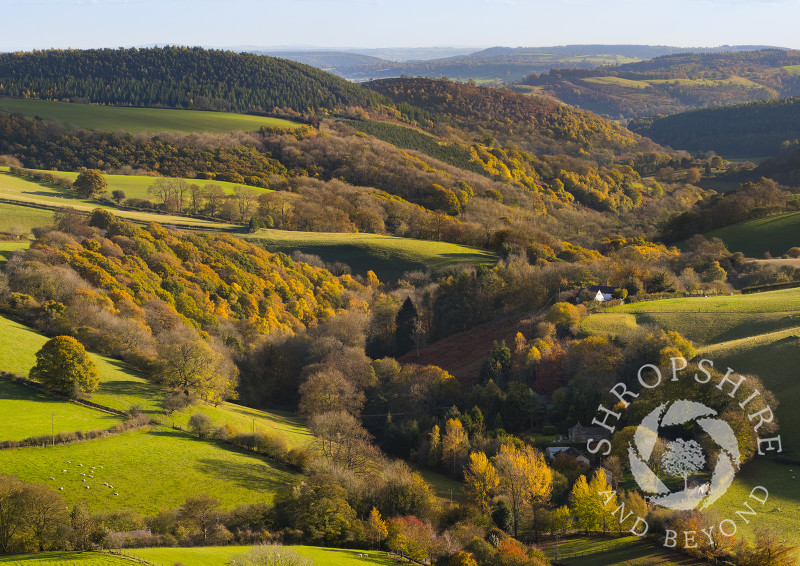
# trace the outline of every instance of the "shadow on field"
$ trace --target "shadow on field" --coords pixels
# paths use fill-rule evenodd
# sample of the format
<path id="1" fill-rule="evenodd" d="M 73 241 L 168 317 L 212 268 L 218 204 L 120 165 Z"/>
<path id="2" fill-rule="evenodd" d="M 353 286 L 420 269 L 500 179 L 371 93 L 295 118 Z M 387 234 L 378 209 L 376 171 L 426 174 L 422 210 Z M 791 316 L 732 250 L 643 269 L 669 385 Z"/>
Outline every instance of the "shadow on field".
<path id="1" fill-rule="evenodd" d="M 276 491 L 286 483 L 285 472 L 274 469 L 262 462 L 242 463 L 235 463 L 221 459 L 203 459 L 198 461 L 196 469 L 203 473 L 214 476 L 223 481 L 234 482 L 240 486 L 252 489 L 255 484 L 266 491 Z"/>

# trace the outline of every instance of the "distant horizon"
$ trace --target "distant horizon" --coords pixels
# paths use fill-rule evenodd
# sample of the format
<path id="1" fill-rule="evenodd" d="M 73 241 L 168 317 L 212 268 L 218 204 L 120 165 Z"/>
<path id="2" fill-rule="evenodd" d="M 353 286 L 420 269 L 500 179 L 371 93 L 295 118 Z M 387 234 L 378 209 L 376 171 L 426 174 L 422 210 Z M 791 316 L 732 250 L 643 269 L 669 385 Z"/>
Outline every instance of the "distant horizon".
<path id="1" fill-rule="evenodd" d="M 172 45 L 264 46 L 271 49 L 305 45 L 326 46 L 326 50 L 414 48 L 423 47 L 610 45 L 634 45 L 708 47 L 731 45 L 779 45 L 794 49 L 800 48 L 795 22 L 800 21 L 800 0 L 675 0 L 667 7 L 654 0 L 610 0 L 600 3 L 589 0 L 562 0 L 556 3 L 536 0 L 443 0 L 437 2 L 406 0 L 401 6 L 381 0 L 230 0 L 224 4 L 210 0 L 9 0 L 3 8 L 5 28 L 0 41 L 0 52 L 74 48 L 79 49 L 161 44 Z"/>

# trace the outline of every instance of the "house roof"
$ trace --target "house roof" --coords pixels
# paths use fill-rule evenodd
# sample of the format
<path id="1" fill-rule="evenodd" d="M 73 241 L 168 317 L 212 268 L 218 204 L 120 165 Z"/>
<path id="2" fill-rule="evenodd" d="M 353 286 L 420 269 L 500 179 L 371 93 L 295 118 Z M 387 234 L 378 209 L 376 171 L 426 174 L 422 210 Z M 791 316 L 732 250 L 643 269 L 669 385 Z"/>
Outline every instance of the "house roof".
<path id="1" fill-rule="evenodd" d="M 589 292 L 595 292 L 599 291 L 605 294 L 613 294 L 617 288 L 612 286 L 606 286 L 596 285 L 588 287 Z"/>

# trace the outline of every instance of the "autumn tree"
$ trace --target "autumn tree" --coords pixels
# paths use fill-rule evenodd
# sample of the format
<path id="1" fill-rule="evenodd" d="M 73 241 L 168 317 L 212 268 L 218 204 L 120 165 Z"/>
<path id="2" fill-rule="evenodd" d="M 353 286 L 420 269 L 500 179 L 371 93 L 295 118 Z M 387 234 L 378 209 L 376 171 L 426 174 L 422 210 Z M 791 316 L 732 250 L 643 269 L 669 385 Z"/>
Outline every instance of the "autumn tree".
<path id="1" fill-rule="evenodd" d="M 106 192 L 108 188 L 108 184 L 105 178 L 99 170 L 95 169 L 87 169 L 79 174 L 73 184 L 74 189 L 78 195 L 84 198 L 92 198 Z"/>
<path id="2" fill-rule="evenodd" d="M 5 475 L 0 475 L 0 553 L 7 554 L 11 551 L 13 542 L 22 534 L 24 527 L 22 518 L 25 512 L 25 501 L 24 496 L 25 484 L 15 476 Z"/>
<path id="3" fill-rule="evenodd" d="M 464 455 L 469 445 L 468 437 L 460 420 L 454 419 L 449 419 L 446 424 L 445 429 L 445 433 L 442 439 L 442 455 L 443 461 L 448 461 L 452 462 L 453 470 L 455 474 L 457 461 Z"/>
<path id="4" fill-rule="evenodd" d="M 309 415 L 340 411 L 346 411 L 354 415 L 360 414 L 365 402 L 365 395 L 338 370 L 331 368 L 325 368 L 310 375 L 306 381 L 299 388 L 300 397 L 299 409 L 302 414 Z"/>
<path id="5" fill-rule="evenodd" d="M 549 499 L 552 489 L 552 471 L 547 465 L 541 453 L 529 446 L 522 448 L 509 444 L 503 444 L 494 460 L 500 480 L 500 491 L 509 497 L 514 521 L 514 534 L 517 534 L 522 506 L 528 504 L 534 510 Z"/>
<path id="6" fill-rule="evenodd" d="M 368 540 L 373 544 L 373 548 L 377 548 L 380 549 L 381 543 L 386 537 L 388 533 L 386 522 L 382 520 L 380 513 L 375 507 L 373 507 L 365 523 L 365 530 Z"/>
<path id="7" fill-rule="evenodd" d="M 125 201 L 126 196 L 125 192 L 122 190 L 113 190 L 112 193 L 112 200 L 113 200 L 118 204 L 120 204 L 124 199 Z"/>
<path id="8" fill-rule="evenodd" d="M 210 216 L 214 217 L 226 196 L 222 187 L 216 184 L 208 184 L 203 187 L 202 196 L 206 202 Z"/>
<path id="9" fill-rule="evenodd" d="M 371 444 L 372 437 L 351 414 L 345 411 L 335 411 L 326 413 L 313 415 L 310 424 L 311 431 L 319 440 L 322 453 L 329 463 L 340 466 L 358 473 L 366 472 L 370 459 L 376 456 L 375 449 Z"/>
<path id="10" fill-rule="evenodd" d="M 178 513 L 179 521 L 185 525 L 192 527 L 202 536 L 202 540 L 205 542 L 213 526 L 217 523 L 221 506 L 221 502 L 213 496 L 206 495 L 202 495 L 197 497 L 189 497 L 181 507 Z"/>
<path id="11" fill-rule="evenodd" d="M 435 466 L 442 460 L 442 442 L 440 428 L 438 424 L 434 424 L 430 433 L 428 433 L 429 442 L 428 463 L 431 467 Z"/>
<path id="12" fill-rule="evenodd" d="M 92 542 L 91 538 L 96 528 L 96 524 L 90 513 L 89 508 L 86 502 L 82 500 L 75 504 L 70 514 L 70 524 L 72 528 L 72 544 L 75 549 L 83 551 L 90 550 Z"/>
<path id="13" fill-rule="evenodd" d="M 479 451 L 471 453 L 468 465 L 465 474 L 465 490 L 467 495 L 483 512 L 488 513 L 491 507 L 490 503 L 495 490 L 498 486 L 500 481 L 496 470 L 484 453 Z"/>
<path id="14" fill-rule="evenodd" d="M 68 524 L 69 520 L 64 501 L 57 493 L 48 487 L 34 484 L 27 484 L 23 492 L 23 506 L 25 511 L 22 517 L 23 522 L 29 531 L 40 552 L 52 547 L 58 535 L 58 530 L 61 525 Z"/>
<path id="15" fill-rule="evenodd" d="M 36 364 L 30 371 L 30 378 L 39 381 L 48 387 L 62 392 L 75 398 L 82 392 L 90 392 L 96 390 L 99 384 L 99 374 L 95 364 L 88 355 L 84 347 L 75 338 L 68 336 L 57 336 L 47 341 L 43 347 L 36 354 Z"/>
<path id="16" fill-rule="evenodd" d="M 226 399 L 234 398 L 238 374 L 236 367 L 224 356 L 216 352 L 211 345 L 196 333 L 184 327 L 177 327 L 172 331 L 163 333 L 159 338 L 158 352 L 159 356 L 154 377 L 165 386 L 182 391 L 186 396 L 195 393 L 208 400 L 217 402 Z"/>

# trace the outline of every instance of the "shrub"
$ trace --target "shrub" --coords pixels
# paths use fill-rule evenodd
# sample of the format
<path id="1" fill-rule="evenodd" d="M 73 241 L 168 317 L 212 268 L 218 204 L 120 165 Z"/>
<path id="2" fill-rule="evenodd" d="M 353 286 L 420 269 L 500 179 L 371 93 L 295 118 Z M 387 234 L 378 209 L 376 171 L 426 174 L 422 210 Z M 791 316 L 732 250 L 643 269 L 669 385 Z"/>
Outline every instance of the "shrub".
<path id="1" fill-rule="evenodd" d="M 213 421 L 209 416 L 201 412 L 197 412 L 192 415 L 189 420 L 189 429 L 203 439 L 212 435 L 213 429 Z"/>

